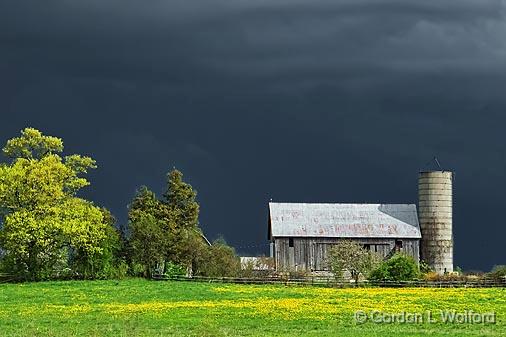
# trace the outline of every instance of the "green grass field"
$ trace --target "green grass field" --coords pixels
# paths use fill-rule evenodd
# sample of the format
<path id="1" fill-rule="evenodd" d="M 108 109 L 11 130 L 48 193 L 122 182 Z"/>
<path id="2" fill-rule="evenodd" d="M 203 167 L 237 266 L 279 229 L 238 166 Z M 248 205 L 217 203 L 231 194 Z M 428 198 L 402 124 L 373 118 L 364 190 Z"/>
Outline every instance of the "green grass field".
<path id="1" fill-rule="evenodd" d="M 0 284 L 0 336 L 277 336 L 421 336 L 429 333 L 435 336 L 506 336 L 506 289 L 438 289 L 416 288 L 390 289 L 335 289 L 311 287 L 297 287 L 178 282 L 161 282 L 133 279 L 121 281 L 81 281 L 16 284 Z M 423 320 L 415 323 L 357 323 L 353 313 L 361 309 L 368 315 L 375 310 L 387 313 L 420 313 Z M 460 313 L 471 310 L 477 313 L 496 312 L 496 323 L 479 324 L 465 323 L 445 323 L 441 321 L 440 310 L 454 310 Z M 427 323 L 426 311 L 432 311 L 435 322 Z"/>

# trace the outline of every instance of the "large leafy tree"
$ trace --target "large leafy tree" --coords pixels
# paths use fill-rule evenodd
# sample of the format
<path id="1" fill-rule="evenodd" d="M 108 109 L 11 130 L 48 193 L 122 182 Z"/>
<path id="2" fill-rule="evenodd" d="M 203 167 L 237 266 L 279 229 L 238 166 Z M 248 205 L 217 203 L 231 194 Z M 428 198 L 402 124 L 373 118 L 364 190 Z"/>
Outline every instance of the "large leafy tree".
<path id="1" fill-rule="evenodd" d="M 102 278 L 123 277 L 127 271 L 127 267 L 124 254 L 124 243 L 122 239 L 120 231 L 116 226 L 116 219 L 110 211 L 103 206 L 100 210 L 103 217 L 103 222 L 105 225 L 105 239 L 100 241 L 99 249 L 90 250 L 81 248 L 72 250 L 70 258 L 69 265 L 76 277 L 83 278 Z"/>
<path id="2" fill-rule="evenodd" d="M 78 251 L 90 255 L 101 254 L 103 249 L 102 244 L 106 237 L 107 225 L 100 209 L 89 202 L 77 197 L 77 191 L 90 184 L 84 176 L 89 170 L 96 167 L 94 160 L 88 157 L 77 155 L 62 157 L 63 143 L 61 139 L 44 135 L 34 128 L 27 128 L 21 132 L 21 136 L 8 141 L 2 152 L 11 160 L 0 166 L 0 244 L 13 271 L 26 278 L 35 279 L 51 276 L 56 266 L 67 260 L 70 253 Z"/>

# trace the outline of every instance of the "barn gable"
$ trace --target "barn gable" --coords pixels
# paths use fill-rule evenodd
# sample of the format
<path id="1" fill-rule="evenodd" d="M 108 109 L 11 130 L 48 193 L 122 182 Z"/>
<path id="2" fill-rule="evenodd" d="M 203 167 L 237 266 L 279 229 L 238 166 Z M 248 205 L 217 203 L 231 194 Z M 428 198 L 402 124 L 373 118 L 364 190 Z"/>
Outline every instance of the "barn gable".
<path id="1" fill-rule="evenodd" d="M 280 203 L 270 202 L 269 207 L 269 238 L 278 237 L 366 238 L 420 239 L 421 236 L 416 207 L 414 204 L 345 204 L 337 203 L 333 204 L 307 203 Z"/>

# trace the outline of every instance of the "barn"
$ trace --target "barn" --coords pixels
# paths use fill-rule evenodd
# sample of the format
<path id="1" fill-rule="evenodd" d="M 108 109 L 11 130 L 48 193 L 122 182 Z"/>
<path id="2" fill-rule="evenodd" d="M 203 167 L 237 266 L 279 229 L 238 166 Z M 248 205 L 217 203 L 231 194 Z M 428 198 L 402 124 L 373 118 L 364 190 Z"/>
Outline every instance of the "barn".
<path id="1" fill-rule="evenodd" d="M 330 248 L 340 240 L 347 239 L 353 240 L 361 244 L 366 248 L 377 253 L 382 257 L 387 258 L 397 252 L 402 252 L 413 257 L 415 261 L 419 261 L 420 243 L 421 236 L 416 204 L 354 204 L 334 203 L 330 204 L 318 203 L 287 203 L 269 202 L 269 211 L 268 234 L 271 246 L 271 256 L 275 259 L 276 271 L 325 271 L 329 269 L 327 259 Z"/>

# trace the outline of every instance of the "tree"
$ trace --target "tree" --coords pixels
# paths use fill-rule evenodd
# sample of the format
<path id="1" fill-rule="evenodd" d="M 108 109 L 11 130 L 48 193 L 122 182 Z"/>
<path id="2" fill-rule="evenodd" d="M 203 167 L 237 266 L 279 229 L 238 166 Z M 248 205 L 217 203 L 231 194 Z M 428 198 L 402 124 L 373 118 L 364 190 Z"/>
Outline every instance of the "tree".
<path id="1" fill-rule="evenodd" d="M 128 241 L 131 252 L 132 263 L 141 266 L 144 277 L 150 277 L 154 274 L 156 269 L 164 264 L 167 253 L 170 237 L 164 218 L 166 214 L 165 206 L 157 199 L 155 194 L 143 185 L 137 192 L 132 202 L 129 206 L 129 214 Z"/>
<path id="2" fill-rule="evenodd" d="M 143 267 L 143 276 L 149 278 L 153 276 L 158 269 L 163 267 L 165 260 L 166 250 L 168 239 L 163 229 L 163 223 L 151 214 L 143 214 L 137 221 L 133 223 L 131 228 L 132 232 L 132 236 L 130 242 L 132 249 L 132 258 L 134 263 Z"/>
<path id="3" fill-rule="evenodd" d="M 168 173 L 167 191 L 164 195 L 165 214 L 166 228 L 170 235 L 169 249 L 167 253 L 167 259 L 190 268 L 196 255 L 200 253 L 196 251 L 199 247 L 203 247 L 199 243 L 203 243 L 202 233 L 198 223 L 199 211 L 199 205 L 196 199 L 197 193 L 190 184 L 183 181 L 183 174 L 175 168 Z"/>
<path id="4" fill-rule="evenodd" d="M 379 257 L 375 254 L 366 249 L 360 244 L 350 240 L 342 240 L 331 248 L 329 256 L 329 261 L 331 269 L 337 277 L 342 278 L 345 270 L 349 271 L 356 284 L 358 284 L 359 276 L 362 275 L 367 276 L 379 263 Z"/>
<path id="5" fill-rule="evenodd" d="M 141 186 L 137 191 L 135 196 L 129 206 L 128 219 L 130 223 L 134 223 L 144 217 L 148 214 L 161 219 L 163 214 L 165 213 L 163 209 L 163 205 L 157 198 L 155 193 L 150 190 L 145 186 Z"/>
<path id="6" fill-rule="evenodd" d="M 70 252 L 79 250 L 92 255 L 102 253 L 102 244 L 107 236 L 102 211 L 91 203 L 76 196 L 78 191 L 90 183 L 82 176 L 89 170 L 96 167 L 94 159 L 74 154 L 63 158 L 59 155 L 63 150 L 63 143 L 61 139 L 44 135 L 34 128 L 27 128 L 21 132 L 21 136 L 8 141 L 2 152 L 12 160 L 0 166 L 0 245 L 5 252 L 5 258 L 13 272 L 24 278 L 33 279 L 48 278 L 58 272 L 55 268 L 66 263 Z"/>
<path id="7" fill-rule="evenodd" d="M 126 274 L 126 264 L 121 253 L 123 246 L 120 232 L 116 226 L 116 219 L 110 211 L 104 207 L 100 208 L 105 226 L 105 239 L 101 241 L 100 252 L 91 252 L 81 249 L 77 249 L 72 251 L 70 262 L 72 270 L 77 277 L 87 279 L 94 279 L 98 278 L 102 279 L 122 277 Z"/>
<path id="8" fill-rule="evenodd" d="M 163 274 L 165 265 L 183 267 L 189 274 L 198 273 L 202 266 L 214 257 L 204 238 L 198 222 L 199 212 L 199 205 L 196 200 L 197 193 L 188 183 L 184 182 L 182 173 L 175 169 L 168 173 L 167 188 L 162 200 L 158 200 L 155 194 L 145 187 L 140 188 L 129 207 L 129 215 L 128 244 L 131 250 L 133 264 L 141 266 L 145 277 L 151 277 L 155 271 Z M 224 245 L 212 251 L 222 255 Z"/>
<path id="9" fill-rule="evenodd" d="M 33 128 L 26 128 L 21 131 L 21 137 L 19 137 L 8 140 L 6 145 L 3 149 L 3 153 L 8 157 L 14 160 L 19 158 L 30 159 L 40 159 L 49 154 L 59 153 L 63 152 L 63 141 L 59 138 L 56 137 L 43 135 L 40 131 Z"/>
<path id="10" fill-rule="evenodd" d="M 418 266 L 415 261 L 412 257 L 404 254 L 397 253 L 387 260 L 382 262 L 380 266 L 371 273 L 370 278 L 374 280 L 397 281 L 407 281 L 417 279 L 420 273 Z"/>
<path id="11" fill-rule="evenodd" d="M 178 225 L 178 227 L 189 229 L 194 229 L 198 227 L 199 205 L 196 200 L 197 192 L 193 189 L 191 185 L 183 181 L 183 175 L 178 169 L 173 169 L 168 174 L 167 192 L 164 195 L 165 203 L 168 207 L 174 222 Z"/>

